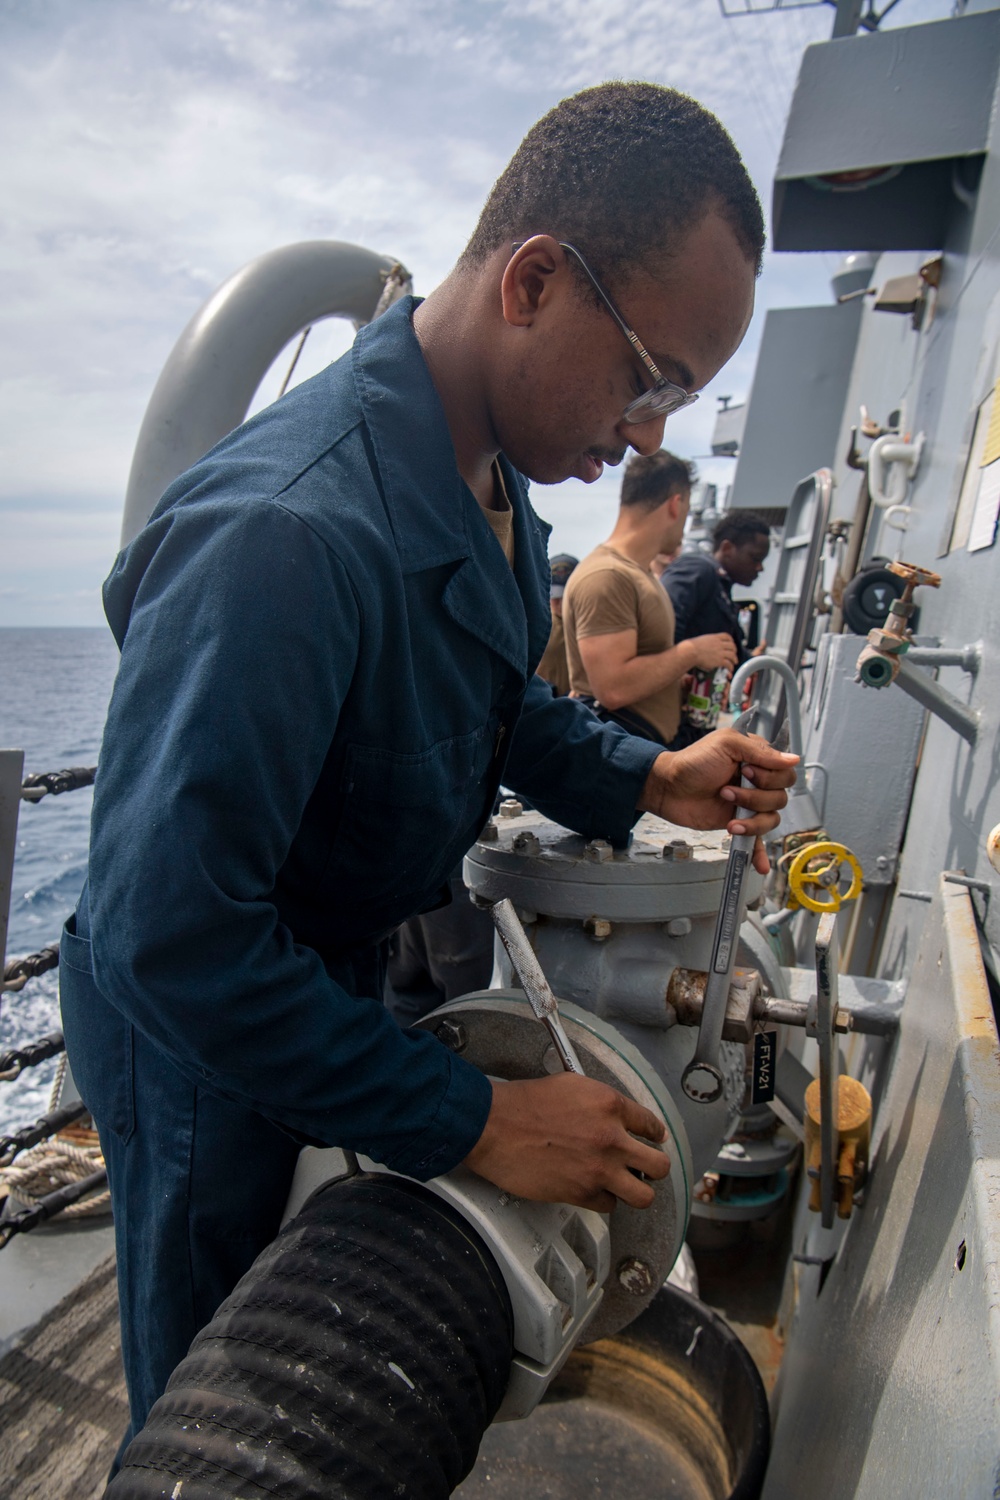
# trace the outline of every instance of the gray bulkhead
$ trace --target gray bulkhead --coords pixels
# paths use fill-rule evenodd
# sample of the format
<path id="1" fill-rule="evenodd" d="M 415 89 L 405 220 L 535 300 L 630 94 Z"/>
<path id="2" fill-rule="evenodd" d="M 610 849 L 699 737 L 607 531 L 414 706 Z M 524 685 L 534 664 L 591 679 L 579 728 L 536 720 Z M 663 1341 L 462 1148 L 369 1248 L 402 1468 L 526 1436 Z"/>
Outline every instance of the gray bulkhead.
<path id="1" fill-rule="evenodd" d="M 846 461 L 862 404 L 881 425 L 898 409 L 902 437 L 925 434 L 925 445 L 896 530 L 874 512 L 861 557 L 887 553 L 941 573 L 941 588 L 919 590 L 920 635 L 952 648 L 983 641 L 979 674 L 943 666 L 938 681 L 982 716 L 974 746 L 930 714 L 914 733 L 914 704 L 888 734 L 902 690 L 868 690 L 849 681 L 863 638 L 821 641 L 820 659 L 837 665 L 836 735 L 852 754 L 829 754 L 833 799 L 850 819 L 853 783 L 866 824 L 903 834 L 882 870 L 864 872 L 885 894 L 865 950 L 870 972 L 909 980 L 900 1031 L 876 1115 L 871 1185 L 850 1221 L 825 1232 L 800 1204 L 786 1293 L 787 1350 L 776 1394 L 774 1445 L 763 1500 L 841 1500 L 905 1495 L 993 1497 L 1000 1492 L 1000 1329 L 996 1275 L 1000 1259 L 1000 1053 L 987 967 L 1000 944 L 1000 910 L 985 841 L 1000 818 L 997 735 L 1000 695 L 1000 546 L 967 547 L 987 403 L 1000 377 L 1000 11 L 986 11 L 928 25 L 842 39 L 807 49 L 774 187 L 776 249 L 874 251 L 873 288 L 943 255 L 939 289 L 928 292 L 920 326 L 864 297 L 836 443 L 833 518 L 852 518 L 863 474 Z M 882 1046 L 854 1036 L 842 1051 L 848 1071 L 871 1080 Z M 831 183 L 829 175 L 885 168 L 885 176 L 854 192 Z M 969 877 L 982 886 L 955 884 L 943 872 Z M 751 401 L 745 446 L 755 422 Z"/>

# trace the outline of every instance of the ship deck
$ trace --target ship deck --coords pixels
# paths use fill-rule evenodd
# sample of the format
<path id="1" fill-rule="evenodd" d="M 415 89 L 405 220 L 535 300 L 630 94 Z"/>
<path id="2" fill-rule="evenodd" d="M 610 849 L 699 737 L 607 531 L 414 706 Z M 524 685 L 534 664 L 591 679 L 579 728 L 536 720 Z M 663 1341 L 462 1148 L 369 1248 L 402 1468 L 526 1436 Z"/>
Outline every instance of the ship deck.
<path id="1" fill-rule="evenodd" d="M 114 1255 L 107 1256 L 23 1338 L 0 1359 L 0 1497 L 4 1500 L 96 1500 L 103 1494 L 107 1473 L 129 1418 L 120 1354 Z"/>

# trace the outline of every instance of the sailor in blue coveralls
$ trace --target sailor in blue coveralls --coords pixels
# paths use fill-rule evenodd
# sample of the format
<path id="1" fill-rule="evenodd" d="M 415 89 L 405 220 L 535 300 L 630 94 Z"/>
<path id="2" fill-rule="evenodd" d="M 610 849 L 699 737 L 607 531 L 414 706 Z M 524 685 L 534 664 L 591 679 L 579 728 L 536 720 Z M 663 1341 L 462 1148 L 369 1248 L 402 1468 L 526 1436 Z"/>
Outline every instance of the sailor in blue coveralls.
<path id="1" fill-rule="evenodd" d="M 547 530 L 529 504 L 525 480 L 596 479 L 604 461 L 659 448 L 665 415 L 711 378 L 744 336 L 762 243 L 761 211 L 736 151 L 716 120 L 683 95 L 646 85 L 606 85 L 563 102 L 532 131 L 497 186 L 458 269 L 423 305 L 406 298 L 358 335 L 351 353 L 237 430 L 170 487 L 145 528 L 120 556 L 104 590 L 107 615 L 122 652 L 97 777 L 88 883 L 61 946 L 64 1024 L 74 1077 L 101 1133 L 115 1209 L 124 1358 L 135 1431 L 192 1339 L 277 1229 L 300 1146 L 342 1144 L 423 1181 L 462 1162 L 516 1194 L 609 1209 L 617 1196 L 644 1207 L 652 1189 L 629 1169 L 662 1177 L 667 1159 L 638 1138 L 660 1138 L 655 1119 L 598 1082 L 569 1076 L 494 1084 L 428 1034 L 403 1032 L 381 1006 L 385 938 L 403 920 L 434 905 L 450 871 L 488 818 L 501 778 L 565 826 L 622 844 L 642 808 L 697 827 L 722 826 L 732 818 L 741 761 L 753 778 L 736 831 L 772 828 L 794 771 L 763 743 L 723 732 L 677 757 L 606 725 L 532 676 L 549 634 Z M 603 302 L 593 275 L 606 276 L 622 312 Z M 622 318 L 642 329 L 641 354 L 624 331 Z"/>

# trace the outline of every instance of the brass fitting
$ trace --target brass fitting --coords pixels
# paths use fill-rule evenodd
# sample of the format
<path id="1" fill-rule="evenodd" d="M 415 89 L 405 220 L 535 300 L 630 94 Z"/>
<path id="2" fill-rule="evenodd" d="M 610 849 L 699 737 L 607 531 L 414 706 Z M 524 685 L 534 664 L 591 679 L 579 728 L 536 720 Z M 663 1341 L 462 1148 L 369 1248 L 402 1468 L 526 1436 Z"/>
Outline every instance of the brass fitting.
<path id="1" fill-rule="evenodd" d="M 872 1107 L 871 1096 L 861 1082 L 842 1074 L 837 1083 L 837 1117 L 838 1134 L 836 1154 L 837 1198 L 837 1216 L 845 1220 L 851 1216 L 854 1194 L 863 1186 L 867 1176 L 870 1146 Z M 821 1121 L 820 1082 L 817 1078 L 808 1086 L 805 1096 L 805 1154 L 807 1173 L 811 1183 L 809 1205 L 810 1211 L 819 1212 L 821 1207 Z"/>
<path id="2" fill-rule="evenodd" d="M 893 601 L 884 625 L 869 631 L 866 645 L 858 659 L 856 680 L 869 687 L 881 688 L 893 682 L 898 674 L 900 657 L 908 650 L 913 640 L 908 627 L 916 606 L 913 600 L 914 589 L 919 586 L 941 587 L 941 575 L 915 565 L 901 562 L 888 563 L 888 570 L 904 580 L 904 590 L 901 597 Z"/>

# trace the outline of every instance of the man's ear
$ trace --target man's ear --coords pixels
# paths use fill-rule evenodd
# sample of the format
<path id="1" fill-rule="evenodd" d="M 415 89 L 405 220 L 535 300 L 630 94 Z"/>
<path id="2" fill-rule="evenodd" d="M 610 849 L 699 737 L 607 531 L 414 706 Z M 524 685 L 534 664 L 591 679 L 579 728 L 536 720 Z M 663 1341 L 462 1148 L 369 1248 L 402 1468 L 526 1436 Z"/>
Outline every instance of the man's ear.
<path id="1" fill-rule="evenodd" d="M 536 235 L 519 246 L 505 265 L 501 282 L 501 301 L 504 320 L 513 327 L 530 327 L 552 296 L 556 283 L 569 278 L 570 272 L 565 253 L 553 236 Z"/>

